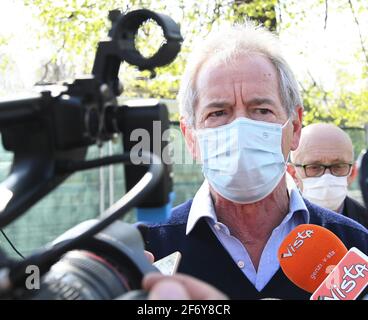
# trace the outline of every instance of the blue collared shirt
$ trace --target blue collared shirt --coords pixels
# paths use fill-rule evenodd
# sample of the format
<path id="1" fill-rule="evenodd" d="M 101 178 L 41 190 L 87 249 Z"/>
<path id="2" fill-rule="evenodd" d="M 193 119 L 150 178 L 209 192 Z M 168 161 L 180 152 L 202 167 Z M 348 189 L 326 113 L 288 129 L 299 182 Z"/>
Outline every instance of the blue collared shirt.
<path id="1" fill-rule="evenodd" d="M 246 249 L 240 241 L 235 237 L 231 235 L 228 228 L 225 224 L 218 222 L 214 208 L 207 181 L 204 182 L 193 199 L 187 222 L 186 233 L 188 235 L 194 227 L 200 218 L 205 217 L 211 229 L 224 247 L 244 274 L 259 292 L 263 289 L 280 267 L 277 255 L 279 247 L 284 239 L 298 224 L 309 223 L 309 213 L 300 193 L 295 185 L 288 177 L 289 207 L 289 212 L 280 224 L 274 229 L 263 250 L 257 272 L 255 269 L 248 253 Z"/>

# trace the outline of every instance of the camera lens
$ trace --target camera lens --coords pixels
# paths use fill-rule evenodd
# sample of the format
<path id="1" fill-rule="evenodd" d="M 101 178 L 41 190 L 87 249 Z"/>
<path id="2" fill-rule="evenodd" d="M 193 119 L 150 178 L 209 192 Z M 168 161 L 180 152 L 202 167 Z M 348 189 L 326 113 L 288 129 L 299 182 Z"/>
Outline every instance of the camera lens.
<path id="1" fill-rule="evenodd" d="M 43 278 L 41 283 L 40 290 L 31 298 L 37 300 L 108 300 L 113 299 L 120 295 L 125 293 L 130 290 L 130 286 L 123 273 L 107 260 L 88 251 L 78 250 L 67 252 L 62 259 L 52 266 L 50 270 Z"/>

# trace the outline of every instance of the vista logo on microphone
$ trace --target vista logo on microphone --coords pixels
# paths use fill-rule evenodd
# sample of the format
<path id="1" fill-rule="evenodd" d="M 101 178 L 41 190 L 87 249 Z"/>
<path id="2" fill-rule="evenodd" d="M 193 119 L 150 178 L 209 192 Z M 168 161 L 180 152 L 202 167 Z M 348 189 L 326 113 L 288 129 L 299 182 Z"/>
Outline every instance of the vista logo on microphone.
<path id="1" fill-rule="evenodd" d="M 352 300 L 356 299 L 368 284 L 368 257 L 356 248 L 352 248 L 348 252 L 313 294 L 310 299 L 313 300 Z"/>
<path id="2" fill-rule="evenodd" d="M 296 251 L 298 249 L 304 244 L 305 240 L 306 239 L 311 238 L 314 232 L 314 231 L 310 229 L 306 229 L 308 230 L 305 230 L 298 232 L 294 242 L 289 244 L 287 247 L 287 252 L 282 253 L 280 257 L 285 258 L 292 257 L 293 255 Z"/>
<path id="3" fill-rule="evenodd" d="M 301 224 L 291 231 L 285 238 L 279 248 L 278 255 L 280 266 L 287 277 L 295 284 L 304 290 L 313 293 L 320 285 L 327 276 L 326 269 L 338 264 L 348 250 L 338 237 L 328 230 L 320 226 L 312 224 Z"/>

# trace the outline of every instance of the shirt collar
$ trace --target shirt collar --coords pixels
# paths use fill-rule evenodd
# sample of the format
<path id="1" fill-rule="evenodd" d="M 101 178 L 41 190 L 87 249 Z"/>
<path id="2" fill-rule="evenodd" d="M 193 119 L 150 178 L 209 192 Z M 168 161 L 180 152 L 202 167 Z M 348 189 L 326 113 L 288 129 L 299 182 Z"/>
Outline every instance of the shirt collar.
<path id="1" fill-rule="evenodd" d="M 289 220 L 294 219 L 297 221 L 297 225 L 300 224 L 308 224 L 310 221 L 310 217 L 309 212 L 303 199 L 300 190 L 296 188 L 296 189 L 287 190 L 289 191 L 289 212 L 283 220 L 280 225 L 282 225 L 288 222 Z"/>
<path id="2" fill-rule="evenodd" d="M 217 218 L 210 193 L 209 186 L 207 180 L 205 180 L 195 195 L 192 202 L 191 208 L 189 212 L 187 224 L 186 229 L 186 236 L 190 233 L 201 218 L 208 218 L 217 224 Z M 298 218 L 298 223 L 309 223 L 310 219 L 309 213 L 305 203 L 299 190 L 293 180 L 291 176 L 287 173 L 286 174 L 287 187 L 289 195 L 289 213 L 285 217 L 281 223 L 280 226 L 288 222 L 290 219 L 295 217 L 297 212 L 299 212 Z"/>
<path id="3" fill-rule="evenodd" d="M 186 229 L 186 235 L 188 235 L 192 230 L 197 223 L 199 219 L 205 217 L 209 218 L 215 222 L 217 222 L 217 218 L 215 212 L 212 199 L 210 194 L 209 187 L 207 180 L 205 180 L 195 195 L 193 199 L 191 207 L 189 212 L 187 224 Z"/>

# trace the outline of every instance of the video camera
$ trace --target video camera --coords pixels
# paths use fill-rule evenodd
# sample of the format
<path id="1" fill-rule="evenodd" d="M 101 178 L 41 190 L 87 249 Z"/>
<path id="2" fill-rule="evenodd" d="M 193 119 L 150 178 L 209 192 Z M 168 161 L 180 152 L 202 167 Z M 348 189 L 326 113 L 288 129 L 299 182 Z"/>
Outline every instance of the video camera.
<path id="1" fill-rule="evenodd" d="M 10 259 L 0 252 L 0 299 L 114 299 L 129 291 L 139 288 L 144 274 L 157 269 L 149 263 L 144 254 L 144 245 L 137 227 L 116 220 L 133 207 L 160 207 L 168 203 L 172 185 L 170 165 L 161 162 L 165 148 L 165 141 L 158 152 L 152 152 L 152 138 L 150 148 L 134 154 L 130 151 L 132 144 L 129 140 L 130 133 L 137 128 L 144 128 L 152 135 L 152 121 L 160 121 L 162 132 L 169 128 L 168 112 L 165 105 L 158 103 L 133 107 L 118 104 L 117 97 L 123 92 L 118 76 L 120 65 L 124 61 L 141 69 L 154 72 L 154 68 L 169 64 L 176 56 L 180 50 L 182 39 L 178 25 L 169 16 L 142 9 L 123 14 L 116 10 L 109 12 L 109 18 L 112 23 L 108 40 L 99 42 L 91 76 L 78 79 L 61 87 L 51 86 L 32 96 L 0 102 L 0 130 L 4 148 L 14 153 L 10 174 L 0 185 L 0 229 L 16 219 L 74 172 L 119 163 L 125 163 L 127 193 L 104 213 L 104 219 L 97 221 L 87 221 L 70 230 L 55 241 L 20 261 Z M 141 25 L 148 20 L 154 20 L 162 29 L 166 41 L 152 57 L 146 59 L 136 48 L 135 39 Z M 88 146 L 103 143 L 122 133 L 124 154 L 85 161 Z M 29 283 L 29 275 L 36 270 L 41 278 L 40 290 L 26 290 L 35 283 Z"/>

